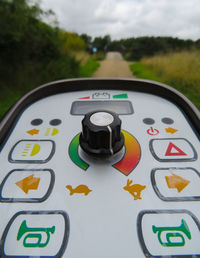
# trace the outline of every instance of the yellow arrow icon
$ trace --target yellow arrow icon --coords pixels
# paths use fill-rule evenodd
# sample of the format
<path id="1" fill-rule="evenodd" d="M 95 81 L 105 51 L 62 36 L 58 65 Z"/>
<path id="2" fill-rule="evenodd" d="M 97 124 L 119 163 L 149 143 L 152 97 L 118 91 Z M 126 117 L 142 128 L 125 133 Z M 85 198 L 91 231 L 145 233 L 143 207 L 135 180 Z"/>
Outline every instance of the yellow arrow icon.
<path id="1" fill-rule="evenodd" d="M 39 130 L 35 129 L 33 129 L 26 132 L 31 135 L 39 134 Z"/>
<path id="2" fill-rule="evenodd" d="M 169 127 L 164 129 L 166 130 L 165 131 L 168 133 L 174 134 L 174 133 L 178 131 L 179 130 Z"/>
<path id="3" fill-rule="evenodd" d="M 177 192 L 181 192 L 190 182 L 190 181 L 183 178 L 173 173 L 172 172 L 172 176 L 165 176 L 166 181 L 169 188 L 175 188 L 179 191 Z"/>
<path id="4" fill-rule="evenodd" d="M 18 187 L 22 189 L 23 192 L 24 190 L 24 193 L 28 194 L 28 191 L 31 190 L 37 190 L 39 185 L 40 180 L 41 179 L 33 176 L 35 175 L 31 175 L 23 179 L 22 180 L 15 183 Z"/>

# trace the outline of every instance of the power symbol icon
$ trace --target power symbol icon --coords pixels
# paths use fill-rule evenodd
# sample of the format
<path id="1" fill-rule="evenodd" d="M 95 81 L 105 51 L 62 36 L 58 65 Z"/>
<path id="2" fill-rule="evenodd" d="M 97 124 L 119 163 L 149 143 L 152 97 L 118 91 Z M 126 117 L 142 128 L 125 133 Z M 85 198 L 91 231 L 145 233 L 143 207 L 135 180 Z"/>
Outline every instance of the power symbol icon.
<path id="1" fill-rule="evenodd" d="M 156 129 L 152 127 L 150 127 L 147 131 L 148 134 L 151 135 L 158 135 L 159 134 L 159 130 Z"/>

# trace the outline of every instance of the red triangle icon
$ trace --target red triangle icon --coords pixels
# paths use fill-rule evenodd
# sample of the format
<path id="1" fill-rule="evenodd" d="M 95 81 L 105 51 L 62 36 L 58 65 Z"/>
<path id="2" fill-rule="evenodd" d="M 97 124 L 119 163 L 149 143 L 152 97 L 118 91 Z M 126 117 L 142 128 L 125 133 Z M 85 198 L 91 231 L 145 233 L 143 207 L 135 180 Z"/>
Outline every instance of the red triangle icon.
<path id="1" fill-rule="evenodd" d="M 167 150 L 165 154 L 165 156 L 186 156 L 188 155 L 184 152 L 174 144 L 171 142 L 170 142 L 168 146 Z M 174 151 L 175 148 L 175 153 Z"/>

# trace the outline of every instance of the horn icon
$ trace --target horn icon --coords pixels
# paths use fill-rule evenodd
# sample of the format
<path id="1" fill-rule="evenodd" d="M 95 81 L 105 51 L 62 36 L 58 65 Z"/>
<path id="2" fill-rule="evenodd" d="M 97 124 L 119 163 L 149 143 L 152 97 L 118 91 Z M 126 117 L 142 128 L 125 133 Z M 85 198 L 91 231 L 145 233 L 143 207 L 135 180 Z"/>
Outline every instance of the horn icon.
<path id="1" fill-rule="evenodd" d="M 26 224 L 26 221 L 25 220 L 22 222 L 17 235 L 17 240 L 19 241 L 23 235 L 24 234 L 26 233 L 28 228 Z"/>
<path id="2" fill-rule="evenodd" d="M 50 233 L 53 234 L 54 234 L 55 230 L 55 226 L 53 226 L 50 228 L 31 228 L 27 226 L 26 221 L 25 219 L 21 224 L 17 235 L 17 241 L 19 241 L 25 233 L 26 235 L 24 238 L 23 243 L 24 247 L 39 247 L 39 248 L 47 246 L 50 240 Z M 44 242 L 42 242 L 42 233 L 46 233 L 46 241 Z M 35 239 L 33 240 L 35 241 L 31 243 L 30 239 Z M 37 240 L 36 242 L 35 240 L 36 238 Z M 29 241 L 26 240 L 29 239 Z M 38 233 L 35 233 L 36 232 Z M 27 233 L 29 234 L 26 234 Z"/>
<path id="3" fill-rule="evenodd" d="M 181 225 L 177 227 L 157 227 L 153 225 L 152 228 L 153 232 L 156 233 L 158 232 L 157 236 L 160 243 L 162 245 L 166 247 L 184 246 L 185 244 L 185 239 L 183 233 L 185 234 L 190 241 L 191 239 L 191 234 L 187 224 L 185 220 L 183 218 L 181 221 Z M 166 232 L 166 240 L 168 241 L 164 242 L 162 241 L 161 236 L 162 232 Z M 175 241 L 171 241 L 172 238 L 179 238 L 179 241 L 173 242 Z M 175 232 L 167 232 L 168 231 L 177 231 Z M 180 233 L 181 231 L 182 233 Z"/>

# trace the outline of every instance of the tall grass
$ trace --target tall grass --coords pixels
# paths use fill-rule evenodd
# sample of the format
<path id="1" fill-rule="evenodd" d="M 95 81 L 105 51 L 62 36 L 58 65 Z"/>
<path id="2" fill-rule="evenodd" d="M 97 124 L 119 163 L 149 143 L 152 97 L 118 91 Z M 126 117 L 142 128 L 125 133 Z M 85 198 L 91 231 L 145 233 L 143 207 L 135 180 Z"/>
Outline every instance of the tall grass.
<path id="1" fill-rule="evenodd" d="M 173 53 L 162 55 L 157 55 L 153 57 L 149 58 L 143 58 L 141 61 L 142 64 L 149 68 L 154 74 L 160 78 L 166 83 L 174 87 L 185 95 L 200 109 L 200 50 L 193 50 L 191 51 L 185 51 Z"/>
<path id="2" fill-rule="evenodd" d="M 92 55 L 91 57 L 89 57 L 88 61 L 83 65 L 81 65 L 80 72 L 80 77 L 91 77 L 95 71 L 99 68 L 100 65 Z"/>
<path id="3" fill-rule="evenodd" d="M 99 60 L 96 55 L 93 55 L 93 56 L 89 54 L 85 51 L 75 51 L 77 52 L 73 52 L 73 54 L 75 57 L 80 63 L 80 72 L 79 77 L 91 77 L 95 71 L 99 68 L 100 65 L 98 61 Z"/>
<path id="4" fill-rule="evenodd" d="M 89 54 L 85 51 L 73 51 L 71 52 L 72 54 L 75 58 L 77 60 L 82 64 L 80 65 L 85 65 L 88 61 L 89 57 L 90 59 L 90 54 Z"/>

